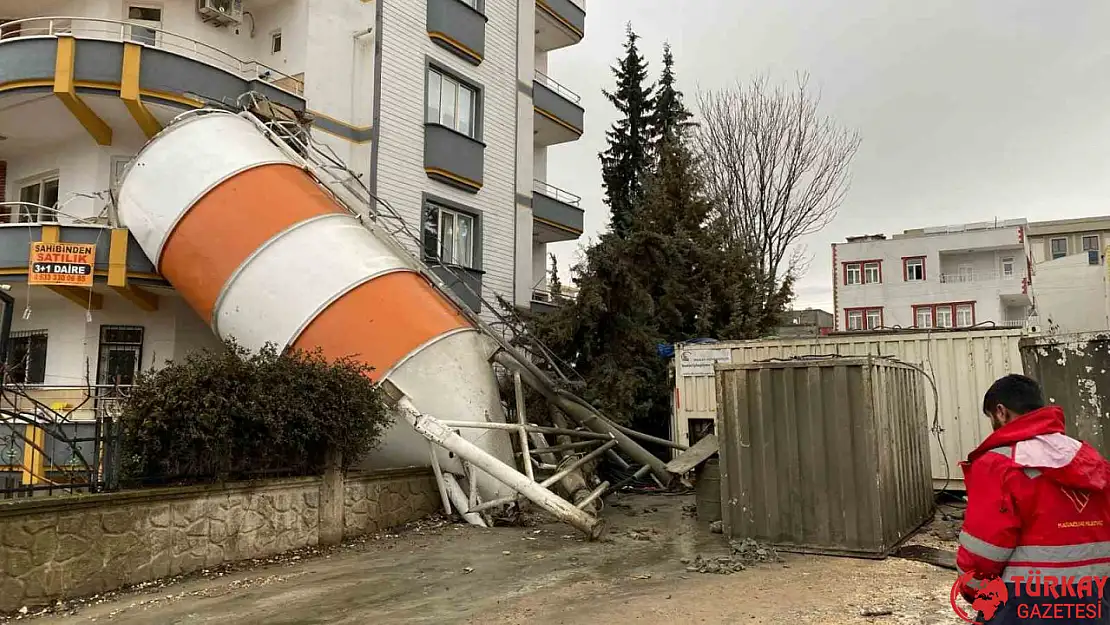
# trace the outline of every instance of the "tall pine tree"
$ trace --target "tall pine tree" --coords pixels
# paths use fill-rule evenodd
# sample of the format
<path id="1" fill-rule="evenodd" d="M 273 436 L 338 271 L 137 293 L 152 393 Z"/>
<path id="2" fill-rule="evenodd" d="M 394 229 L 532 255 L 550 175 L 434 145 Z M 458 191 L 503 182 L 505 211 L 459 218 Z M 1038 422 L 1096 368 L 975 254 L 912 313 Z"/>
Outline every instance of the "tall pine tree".
<path id="1" fill-rule="evenodd" d="M 684 141 L 688 130 L 697 124 L 692 121 L 693 115 L 683 104 L 683 94 L 677 87 L 674 69 L 674 58 L 669 43 L 664 43 L 663 66 L 654 103 L 654 108 L 651 126 L 653 152 L 659 157 L 662 143 L 667 142 L 674 144 Z"/>
<path id="2" fill-rule="evenodd" d="M 616 90 L 602 92 L 618 110 L 621 116 L 607 132 L 608 147 L 601 155 L 603 185 L 610 210 L 613 233 L 625 237 L 632 227 L 642 194 L 643 178 L 650 167 L 651 124 L 654 113 L 652 93 L 654 88 L 647 80 L 647 62 L 640 54 L 637 44 L 638 36 L 628 23 L 624 56 L 612 70 L 616 79 Z"/>

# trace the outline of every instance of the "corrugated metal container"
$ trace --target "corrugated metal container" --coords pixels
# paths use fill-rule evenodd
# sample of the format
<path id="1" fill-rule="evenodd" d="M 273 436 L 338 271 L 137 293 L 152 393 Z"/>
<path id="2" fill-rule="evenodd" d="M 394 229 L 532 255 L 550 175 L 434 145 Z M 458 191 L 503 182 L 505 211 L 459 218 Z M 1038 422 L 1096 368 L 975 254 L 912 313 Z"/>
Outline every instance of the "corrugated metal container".
<path id="1" fill-rule="evenodd" d="M 717 378 L 721 467 L 722 517 L 725 534 L 732 539 L 752 538 L 770 543 L 783 550 L 883 558 L 905 537 L 932 517 L 933 501 L 929 469 L 925 400 L 921 374 L 908 366 L 887 360 L 864 357 L 718 365 Z"/>
<path id="2" fill-rule="evenodd" d="M 935 435 L 930 435 L 931 472 L 935 487 L 962 490 L 962 473 L 957 464 L 991 432 L 990 424 L 981 411 L 982 397 L 989 385 L 1000 376 L 1023 371 L 1019 347 L 1022 331 L 1017 329 L 957 332 L 900 332 L 896 334 L 843 335 L 805 339 L 780 339 L 677 345 L 675 353 L 675 381 L 672 432 L 674 440 L 690 445 L 690 432 L 707 427 L 716 419 L 717 408 L 712 368 L 714 362 L 748 363 L 773 358 L 786 358 L 804 355 L 855 355 L 890 356 L 922 367 L 934 378 L 939 396 L 937 416 L 942 431 L 939 444 Z M 932 388 L 925 382 L 926 403 L 930 420 L 934 414 Z"/>
<path id="3" fill-rule="evenodd" d="M 1110 394 L 1110 335 L 1103 333 L 1083 333 L 1022 339 L 1020 347 L 1025 373 L 1041 382 L 1047 401 L 1061 406 L 1065 413 L 1067 433 L 1089 443 L 1105 455 L 1110 452 Z"/>

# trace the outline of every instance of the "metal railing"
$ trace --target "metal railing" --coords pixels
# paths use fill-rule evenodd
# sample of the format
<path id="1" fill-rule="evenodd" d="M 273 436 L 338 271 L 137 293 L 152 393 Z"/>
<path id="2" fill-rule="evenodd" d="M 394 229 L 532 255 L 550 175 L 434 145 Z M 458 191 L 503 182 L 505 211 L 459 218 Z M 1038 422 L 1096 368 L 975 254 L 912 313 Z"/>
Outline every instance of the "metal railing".
<path id="1" fill-rule="evenodd" d="M 534 180 L 533 188 L 534 192 L 539 193 L 562 203 L 572 206 L 580 208 L 581 197 L 540 180 Z"/>
<path id="2" fill-rule="evenodd" d="M 577 105 L 580 104 L 581 99 L 579 95 L 543 73 L 535 71 L 535 80 L 549 89 L 553 91 L 565 99 L 572 102 Z"/>
<path id="3" fill-rule="evenodd" d="M 304 90 L 303 80 L 287 74 L 257 61 L 240 59 L 216 47 L 182 35 L 147 25 L 108 19 L 66 16 L 51 16 L 21 19 L 4 23 L 0 31 L 0 44 L 13 40 L 36 37 L 55 37 L 63 35 L 86 39 L 136 43 L 177 54 L 235 74 L 246 80 L 262 80 L 278 88 L 298 96 L 303 96 Z"/>
<path id="4" fill-rule="evenodd" d="M 121 461 L 119 416 L 127 387 L 101 385 L 85 386 L 62 386 L 10 384 L 0 387 L 0 499 L 65 495 L 105 491 L 117 488 Z"/>
<path id="5" fill-rule="evenodd" d="M 995 281 L 1003 279 L 1014 279 L 1016 275 L 1003 276 L 998 270 L 992 271 L 978 271 L 941 274 L 940 279 L 941 283 L 973 283 Z"/>

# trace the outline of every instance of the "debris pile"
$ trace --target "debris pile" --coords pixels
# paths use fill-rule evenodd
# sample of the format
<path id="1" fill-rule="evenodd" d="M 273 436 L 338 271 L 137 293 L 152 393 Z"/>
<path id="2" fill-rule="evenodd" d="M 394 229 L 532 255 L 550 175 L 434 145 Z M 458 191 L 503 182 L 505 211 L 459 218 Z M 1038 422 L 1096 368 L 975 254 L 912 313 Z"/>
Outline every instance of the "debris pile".
<path id="1" fill-rule="evenodd" d="M 735 572 L 739 572 L 757 564 L 783 562 L 773 547 L 759 543 L 751 538 L 740 541 L 730 541 L 730 555 L 705 558 L 699 555 L 693 560 L 684 559 L 682 563 L 687 564 L 686 571 L 691 572 L 728 575 Z"/>

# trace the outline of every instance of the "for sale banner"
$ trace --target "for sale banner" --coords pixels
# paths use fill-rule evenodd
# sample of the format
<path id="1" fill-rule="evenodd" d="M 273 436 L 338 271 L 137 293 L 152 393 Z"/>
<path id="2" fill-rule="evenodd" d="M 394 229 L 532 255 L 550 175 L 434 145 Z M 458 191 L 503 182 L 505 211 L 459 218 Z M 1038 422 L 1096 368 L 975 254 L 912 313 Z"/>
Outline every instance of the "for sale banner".
<path id="1" fill-rule="evenodd" d="M 28 277 L 29 285 L 57 285 L 87 287 L 92 287 L 96 248 L 95 244 L 79 243 L 62 243 L 32 242 L 31 248 Z"/>

